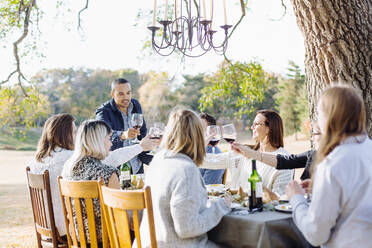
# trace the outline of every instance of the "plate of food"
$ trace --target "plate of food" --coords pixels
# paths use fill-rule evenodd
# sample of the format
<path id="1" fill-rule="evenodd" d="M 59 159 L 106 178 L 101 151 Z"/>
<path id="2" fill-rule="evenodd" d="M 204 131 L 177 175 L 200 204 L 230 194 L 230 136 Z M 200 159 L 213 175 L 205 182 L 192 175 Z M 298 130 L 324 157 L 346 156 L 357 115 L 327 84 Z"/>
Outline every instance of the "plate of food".
<path id="1" fill-rule="evenodd" d="M 274 207 L 276 211 L 287 213 L 292 213 L 292 207 L 290 203 L 283 203 L 285 204 L 281 204 L 277 205 Z"/>

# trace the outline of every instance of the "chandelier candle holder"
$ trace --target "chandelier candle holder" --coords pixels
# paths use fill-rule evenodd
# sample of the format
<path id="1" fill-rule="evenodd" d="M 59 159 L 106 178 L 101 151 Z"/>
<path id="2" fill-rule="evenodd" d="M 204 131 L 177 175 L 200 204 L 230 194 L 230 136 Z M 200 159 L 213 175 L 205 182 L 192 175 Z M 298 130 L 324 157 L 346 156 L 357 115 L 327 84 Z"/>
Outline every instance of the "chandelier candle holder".
<path id="1" fill-rule="evenodd" d="M 197 5 L 195 4 L 193 9 L 193 4 L 196 0 L 175 0 L 174 11 L 174 20 L 168 20 L 168 0 L 165 0 L 165 9 L 164 20 L 159 21 L 160 27 L 156 26 L 156 12 L 157 0 L 154 0 L 154 6 L 152 26 L 147 28 L 152 31 L 152 37 L 151 41 L 153 50 L 163 56 L 168 56 L 173 53 L 176 49 L 186 56 L 191 57 L 199 57 L 212 50 L 219 54 L 223 54 L 226 50 L 228 45 L 229 29 L 233 26 L 227 24 L 226 0 L 223 0 L 224 25 L 220 26 L 223 31 L 223 37 L 217 46 L 214 40 L 216 31 L 212 28 L 214 7 L 214 0 L 210 0 L 210 11 L 209 20 L 206 14 L 207 13 L 206 0 L 199 0 Z M 157 37 L 157 31 L 162 29 L 162 34 Z M 197 13 L 193 16 L 193 10 Z M 182 14 L 186 11 L 186 15 Z"/>

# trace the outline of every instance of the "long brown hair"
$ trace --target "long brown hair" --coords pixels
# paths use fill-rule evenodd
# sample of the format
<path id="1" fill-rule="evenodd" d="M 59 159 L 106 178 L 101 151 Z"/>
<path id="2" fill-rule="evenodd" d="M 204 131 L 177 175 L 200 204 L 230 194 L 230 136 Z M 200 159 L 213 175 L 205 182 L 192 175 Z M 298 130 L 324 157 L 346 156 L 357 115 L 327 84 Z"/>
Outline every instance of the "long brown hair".
<path id="1" fill-rule="evenodd" d="M 264 109 L 266 110 L 261 110 L 256 113 L 256 115 L 260 115 L 259 114 L 263 115 L 266 119 L 265 124 L 269 129 L 268 137 L 270 145 L 276 148 L 284 147 L 283 132 L 283 123 L 281 118 L 279 114 L 272 110 L 270 110 Z M 260 143 L 256 141 L 256 144 L 252 146 L 252 149 L 257 150 L 260 148 Z"/>
<path id="2" fill-rule="evenodd" d="M 323 91 L 320 98 L 320 109 L 325 117 L 326 116 L 325 130 L 322 130 L 322 135 L 319 146 L 319 150 L 317 154 L 316 164 L 318 164 L 342 142 L 346 138 L 349 136 L 355 136 L 366 132 L 366 113 L 364 103 L 362 98 L 355 89 L 349 86 L 344 86 L 338 85 L 329 88 Z"/>
<path id="3" fill-rule="evenodd" d="M 186 155 L 192 159 L 197 166 L 201 165 L 203 161 L 206 152 L 205 147 L 204 134 L 201 120 L 197 114 L 190 110 L 184 109 L 174 110 L 170 115 L 169 120 L 162 140 L 161 147 L 172 151 L 175 153 L 182 153 Z"/>
<path id="4" fill-rule="evenodd" d="M 65 149 L 72 150 L 74 149 L 73 128 L 74 117 L 72 115 L 63 113 L 64 114 L 58 114 L 48 118 L 44 125 L 43 132 L 38 144 L 37 152 L 35 157 L 36 161 L 41 162 L 44 157 L 50 156 L 53 151 L 55 151 L 55 148 L 58 147 Z"/>

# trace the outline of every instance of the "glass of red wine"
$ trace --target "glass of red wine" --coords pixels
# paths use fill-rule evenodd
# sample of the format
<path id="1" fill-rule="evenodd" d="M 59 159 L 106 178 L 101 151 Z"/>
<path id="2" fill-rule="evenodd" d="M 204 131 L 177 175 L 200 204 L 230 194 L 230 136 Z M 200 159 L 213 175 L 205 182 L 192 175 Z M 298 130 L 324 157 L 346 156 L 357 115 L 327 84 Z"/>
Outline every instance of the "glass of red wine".
<path id="1" fill-rule="evenodd" d="M 231 144 L 231 143 L 235 142 L 237 135 L 236 130 L 233 124 L 228 124 L 223 126 L 222 127 L 222 131 L 223 139 L 227 142 Z"/>
<path id="2" fill-rule="evenodd" d="M 210 144 L 212 147 L 212 153 L 215 153 L 215 147 L 219 142 L 221 138 L 221 132 L 219 126 L 213 125 L 209 125 L 211 126 L 208 126 L 206 131 L 206 135 L 209 136 L 213 135 L 213 136 L 209 142 L 209 146 Z"/>
<path id="3" fill-rule="evenodd" d="M 139 130 L 142 127 L 143 123 L 143 118 L 142 114 L 136 113 L 132 113 L 131 124 L 133 129 L 134 128 Z M 132 139 L 132 143 L 139 143 L 139 141 L 137 137 L 133 140 Z"/>
<path id="4" fill-rule="evenodd" d="M 152 127 L 150 127 L 148 134 L 151 140 L 152 139 L 160 139 L 162 135 L 162 133 L 160 129 L 158 127 L 154 126 Z M 147 154 L 151 155 L 155 155 L 156 154 L 152 151 L 151 151 Z"/>

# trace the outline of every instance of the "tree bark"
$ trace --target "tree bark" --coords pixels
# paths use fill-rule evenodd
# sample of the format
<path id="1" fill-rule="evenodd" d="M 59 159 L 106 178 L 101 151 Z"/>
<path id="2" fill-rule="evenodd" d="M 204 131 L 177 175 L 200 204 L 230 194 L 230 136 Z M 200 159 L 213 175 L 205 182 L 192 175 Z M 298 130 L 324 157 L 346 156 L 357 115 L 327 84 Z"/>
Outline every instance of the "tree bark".
<path id="1" fill-rule="evenodd" d="M 350 84 L 354 87 L 361 90 L 365 104 L 367 113 L 367 131 L 372 138 L 372 0 L 291 0 L 296 17 L 297 23 L 304 37 L 305 49 L 305 68 L 307 88 L 309 97 L 309 109 L 311 121 L 316 118 L 316 106 L 321 90 L 330 84 L 336 82 Z"/>

